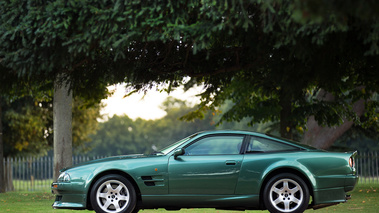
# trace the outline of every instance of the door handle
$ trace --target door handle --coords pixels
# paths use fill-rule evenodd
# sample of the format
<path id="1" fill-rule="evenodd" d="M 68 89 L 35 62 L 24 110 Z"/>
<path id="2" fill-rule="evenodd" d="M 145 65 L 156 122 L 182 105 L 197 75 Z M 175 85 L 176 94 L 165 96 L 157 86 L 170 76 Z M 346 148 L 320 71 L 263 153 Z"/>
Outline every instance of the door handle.
<path id="1" fill-rule="evenodd" d="M 226 163 L 226 165 L 236 165 L 236 161 L 232 160 L 227 160 Z"/>

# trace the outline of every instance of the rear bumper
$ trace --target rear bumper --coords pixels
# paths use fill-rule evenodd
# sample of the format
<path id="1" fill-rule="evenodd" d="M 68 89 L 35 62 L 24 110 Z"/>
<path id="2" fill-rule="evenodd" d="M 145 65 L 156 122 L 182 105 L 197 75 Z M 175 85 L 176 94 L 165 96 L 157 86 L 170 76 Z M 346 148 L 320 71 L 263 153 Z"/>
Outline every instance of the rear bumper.
<path id="1" fill-rule="evenodd" d="M 313 209 L 315 210 L 331 206 L 339 204 L 339 202 L 335 202 L 337 203 L 328 203 L 320 204 L 316 205 L 312 204 L 308 206 L 308 209 Z M 345 200 L 347 200 L 351 199 L 351 196 L 350 195 L 346 195 L 345 198 Z"/>
<path id="2" fill-rule="evenodd" d="M 355 187 L 359 179 L 360 178 L 356 175 L 347 175 L 345 179 L 345 192 L 347 192 L 352 191 Z"/>
<path id="3" fill-rule="evenodd" d="M 347 175 L 340 181 L 344 184 L 341 184 L 340 186 L 317 189 L 314 190 L 314 206 L 316 206 L 322 204 L 331 204 L 345 202 L 349 199 L 350 199 L 350 196 L 345 194 L 348 192 L 353 190 L 357 183 L 359 179 L 357 175 Z"/>

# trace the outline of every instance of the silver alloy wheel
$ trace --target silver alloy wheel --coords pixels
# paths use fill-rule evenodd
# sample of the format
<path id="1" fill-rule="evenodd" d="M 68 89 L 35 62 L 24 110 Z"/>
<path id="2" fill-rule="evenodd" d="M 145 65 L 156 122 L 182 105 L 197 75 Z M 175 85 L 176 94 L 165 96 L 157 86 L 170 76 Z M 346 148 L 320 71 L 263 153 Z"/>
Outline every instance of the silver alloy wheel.
<path id="1" fill-rule="evenodd" d="M 101 184 L 101 186 L 97 189 L 96 196 L 96 200 L 99 207 L 105 212 L 113 213 L 116 212 L 120 212 L 124 210 L 127 206 L 130 200 L 130 196 L 129 191 L 125 184 L 118 180 L 109 180 Z"/>
<path id="2" fill-rule="evenodd" d="M 269 200 L 274 207 L 279 211 L 284 212 L 292 212 L 299 208 L 303 202 L 304 196 L 303 190 L 300 184 L 295 181 L 291 179 L 280 179 L 273 184 L 270 190 L 270 193 Z"/>

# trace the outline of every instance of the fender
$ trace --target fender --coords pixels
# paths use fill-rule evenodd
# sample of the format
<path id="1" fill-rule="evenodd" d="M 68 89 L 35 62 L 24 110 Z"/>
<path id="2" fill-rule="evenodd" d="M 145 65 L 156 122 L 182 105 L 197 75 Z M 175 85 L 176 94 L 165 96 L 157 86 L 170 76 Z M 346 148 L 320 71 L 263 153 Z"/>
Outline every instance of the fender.
<path id="1" fill-rule="evenodd" d="M 302 164 L 296 160 L 290 161 L 287 159 L 285 160 L 279 161 L 271 165 L 262 173 L 261 180 L 262 180 L 261 184 L 263 184 L 270 175 L 271 174 L 276 171 L 281 170 L 286 170 L 290 169 L 295 170 L 299 173 L 303 174 L 303 176 L 307 178 L 306 182 L 308 181 L 311 185 L 313 189 L 316 187 L 316 180 L 312 173 Z M 259 187 L 263 187 L 262 185 Z"/>

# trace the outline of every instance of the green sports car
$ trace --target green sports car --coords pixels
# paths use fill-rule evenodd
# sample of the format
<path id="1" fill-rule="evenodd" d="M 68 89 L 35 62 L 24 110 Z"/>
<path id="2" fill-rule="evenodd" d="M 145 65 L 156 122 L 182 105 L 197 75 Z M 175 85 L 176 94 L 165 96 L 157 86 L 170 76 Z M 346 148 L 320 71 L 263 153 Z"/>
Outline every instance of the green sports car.
<path id="1" fill-rule="evenodd" d="M 350 197 L 345 193 L 353 189 L 358 179 L 354 163 L 356 153 L 334 153 L 320 150 L 294 142 L 258 133 L 242 131 L 209 131 L 194 134 L 150 155 L 131 155 L 111 157 L 79 164 L 72 167 L 63 169 L 56 182 L 52 183 L 52 191 L 57 196 L 52 208 L 92 209 L 98 212 L 137 212 L 142 209 L 164 208 L 170 210 L 178 210 L 182 208 L 211 208 L 237 210 L 258 209 L 267 209 L 271 212 L 302 212 L 308 208 L 319 208 L 345 202 Z"/>

